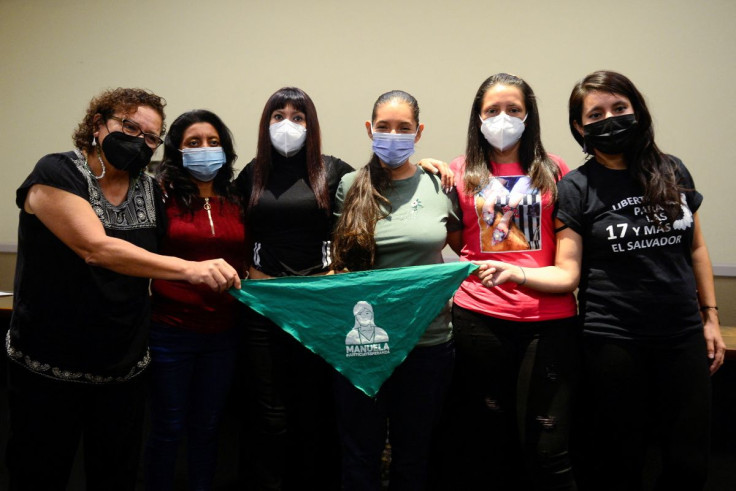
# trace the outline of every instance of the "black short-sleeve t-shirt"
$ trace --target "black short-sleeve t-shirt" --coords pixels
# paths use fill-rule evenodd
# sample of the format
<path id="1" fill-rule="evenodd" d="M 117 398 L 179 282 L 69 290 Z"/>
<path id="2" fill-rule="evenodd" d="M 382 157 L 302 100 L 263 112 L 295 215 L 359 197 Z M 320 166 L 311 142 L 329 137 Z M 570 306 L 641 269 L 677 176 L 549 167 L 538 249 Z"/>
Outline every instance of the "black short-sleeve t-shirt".
<path id="1" fill-rule="evenodd" d="M 24 203 L 31 186 L 38 184 L 47 185 L 72 193 L 88 201 L 102 223 L 107 235 L 125 240 L 152 252 L 156 251 L 163 231 L 162 206 L 158 188 L 151 177 L 146 175 L 133 179 L 126 199 L 119 206 L 107 202 L 80 153 L 67 152 L 44 156 L 17 191 L 16 202 L 20 209 L 17 260 L 14 293 L 14 308 L 8 339 L 7 349 L 10 359 L 42 375 L 62 380 L 92 383 L 121 382 L 141 372 L 148 363 L 147 341 L 150 310 L 148 278 L 137 278 L 116 273 L 108 269 L 89 265 L 60 240 L 34 215 L 24 211 Z"/>
<path id="2" fill-rule="evenodd" d="M 699 314 L 695 280 L 692 267 L 693 215 L 702 203 L 702 195 L 696 191 L 692 178 L 680 160 L 670 155 L 681 191 L 681 212 L 674 221 L 667 220 L 661 210 L 649 210 L 643 203 L 641 187 L 632 180 L 628 171 L 608 169 L 593 159 L 565 176 L 558 184 L 559 195 L 557 217 L 582 237 L 583 253 L 578 299 L 586 333 L 624 339 L 654 339 L 681 335 L 702 328 L 702 321 Z"/>

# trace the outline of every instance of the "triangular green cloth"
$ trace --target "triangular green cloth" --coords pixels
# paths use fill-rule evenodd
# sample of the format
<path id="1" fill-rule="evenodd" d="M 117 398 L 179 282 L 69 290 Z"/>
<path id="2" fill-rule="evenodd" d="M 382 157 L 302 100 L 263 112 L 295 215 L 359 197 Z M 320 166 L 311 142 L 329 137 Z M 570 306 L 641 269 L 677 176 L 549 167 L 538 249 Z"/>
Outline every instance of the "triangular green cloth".
<path id="1" fill-rule="evenodd" d="M 368 396 L 374 396 L 396 367 L 403 361 L 434 318 L 438 315 L 460 284 L 477 266 L 466 261 L 441 264 L 376 270 L 310 277 L 284 277 L 265 280 L 242 281 L 240 290 L 231 289 L 230 293 L 257 312 L 269 318 L 309 349 L 322 357 Z"/>

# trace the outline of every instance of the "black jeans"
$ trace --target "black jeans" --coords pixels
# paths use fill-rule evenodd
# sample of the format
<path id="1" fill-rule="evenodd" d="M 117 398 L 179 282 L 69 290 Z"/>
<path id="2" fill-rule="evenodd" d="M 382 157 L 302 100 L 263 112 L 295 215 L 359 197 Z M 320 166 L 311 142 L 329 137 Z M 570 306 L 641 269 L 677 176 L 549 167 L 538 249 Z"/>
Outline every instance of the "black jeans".
<path id="1" fill-rule="evenodd" d="M 10 486 L 11 491 L 65 491 L 79 442 L 83 438 L 86 487 L 88 491 L 131 491 L 135 489 L 141 444 L 145 398 L 145 376 L 140 375 L 124 383 L 98 385 L 59 381 L 33 373 L 15 363 L 9 362 L 9 378 L 10 435 L 7 452 Z"/>
<path id="2" fill-rule="evenodd" d="M 245 371 L 241 375 L 250 391 L 250 399 L 253 405 L 246 423 L 246 436 L 241 445 L 241 482 L 247 489 L 266 490 L 317 489 L 323 490 L 338 489 L 340 480 L 339 444 L 336 425 L 332 382 L 334 369 L 320 357 L 310 351 L 264 316 L 249 311 L 243 336 L 242 364 Z"/>
<path id="3" fill-rule="evenodd" d="M 432 481 L 435 489 L 471 490 L 484 489 L 513 490 L 539 489 L 550 490 L 576 490 L 568 448 L 571 422 L 571 400 L 579 362 L 579 326 L 576 318 L 535 322 L 517 322 L 498 319 L 455 306 L 453 310 L 456 350 L 456 363 L 450 402 L 436 456 L 437 463 Z"/>
<path id="4" fill-rule="evenodd" d="M 701 331 L 678 339 L 641 342 L 608 339 L 595 336 L 584 336 L 583 343 L 585 370 L 585 394 L 584 409 L 586 430 L 581 433 L 586 436 L 582 443 L 581 488 L 598 491 L 635 491 L 643 488 L 642 477 L 648 447 L 661 450 L 661 470 L 654 489 L 661 490 L 681 489 L 691 491 L 702 489 L 706 480 L 710 438 L 710 381 L 705 341 Z"/>
<path id="5" fill-rule="evenodd" d="M 348 491 L 381 491 L 380 460 L 388 437 L 391 447 L 389 490 L 426 490 L 430 450 L 433 435 L 445 402 L 453 369 L 454 349 L 452 341 L 428 347 L 415 347 L 386 381 L 375 398 L 370 398 L 353 386 L 343 375 L 336 374 L 336 393 L 339 429 L 342 446 L 343 478 L 342 489 Z"/>

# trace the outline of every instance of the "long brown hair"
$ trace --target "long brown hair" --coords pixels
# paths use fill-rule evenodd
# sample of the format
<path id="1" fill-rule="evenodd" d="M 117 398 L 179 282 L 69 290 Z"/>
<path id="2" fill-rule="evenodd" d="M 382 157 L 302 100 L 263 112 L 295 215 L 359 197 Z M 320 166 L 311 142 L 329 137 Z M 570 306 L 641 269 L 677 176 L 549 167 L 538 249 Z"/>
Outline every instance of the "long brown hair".
<path id="1" fill-rule="evenodd" d="M 609 71 L 597 71 L 588 75 L 574 86 L 569 99 L 569 124 L 573 137 L 584 148 L 584 137 L 576 130 L 575 123 L 582 128 L 582 119 L 584 100 L 589 93 L 595 91 L 622 95 L 628 98 L 636 116 L 635 136 L 632 143 L 623 154 L 629 172 L 633 180 L 642 188 L 644 203 L 653 207 L 662 206 L 670 220 L 674 220 L 681 211 L 675 164 L 655 144 L 651 117 L 643 96 L 629 79 L 620 73 Z"/>
<path id="2" fill-rule="evenodd" d="M 319 208 L 324 210 L 327 215 L 331 214 L 330 199 L 325 166 L 322 158 L 320 126 L 315 106 L 310 97 L 301 89 L 294 87 L 284 87 L 275 92 L 267 101 L 262 113 L 259 125 L 259 132 L 256 157 L 254 163 L 252 191 L 249 201 L 246 214 L 257 204 L 269 179 L 271 168 L 273 149 L 269 131 L 271 116 L 275 110 L 282 109 L 289 105 L 305 114 L 307 129 L 305 146 L 306 156 L 306 164 L 309 184 L 314 193 Z"/>
<path id="3" fill-rule="evenodd" d="M 548 192 L 556 199 L 556 183 L 562 175 L 556 163 L 549 158 L 542 144 L 538 109 L 534 92 L 524 80 L 516 76 L 505 73 L 497 73 L 486 79 L 480 86 L 473 100 L 468 125 L 464 178 L 465 195 L 473 195 L 487 185 L 490 179 L 489 164 L 493 157 L 494 150 L 481 133 L 481 121 L 480 116 L 485 93 L 492 87 L 499 84 L 517 87 L 522 92 L 527 113 L 525 128 L 520 141 L 519 160 L 523 170 L 531 179 L 533 185 L 543 193 Z"/>
<path id="4" fill-rule="evenodd" d="M 382 194 L 391 184 L 391 176 L 389 171 L 381 165 L 379 158 L 374 153 L 368 163 L 358 171 L 354 182 L 345 196 L 342 212 L 334 230 L 333 243 L 333 268 L 338 271 L 345 269 L 356 271 L 371 269 L 374 265 L 376 252 L 375 231 L 376 223 L 391 213 L 391 202 Z M 419 126 L 419 108 L 416 99 L 405 91 L 394 90 L 383 94 L 374 103 L 371 120 L 375 123 L 377 108 L 389 102 L 398 101 L 408 104 L 412 111 L 415 127 Z"/>

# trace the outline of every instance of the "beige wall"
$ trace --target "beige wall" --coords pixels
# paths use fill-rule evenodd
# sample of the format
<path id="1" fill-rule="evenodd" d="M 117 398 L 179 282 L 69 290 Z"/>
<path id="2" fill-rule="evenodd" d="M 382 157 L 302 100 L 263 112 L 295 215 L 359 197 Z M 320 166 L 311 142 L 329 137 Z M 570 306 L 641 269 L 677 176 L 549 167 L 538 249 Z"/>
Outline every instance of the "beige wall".
<path id="1" fill-rule="evenodd" d="M 736 302 L 733 300 L 736 299 L 736 278 L 730 277 L 726 278 L 722 277 L 716 277 L 716 293 L 719 310 L 719 316 L 721 320 L 721 324 L 725 326 L 736 326 Z"/>
<path id="2" fill-rule="evenodd" d="M 475 91 L 484 77 L 502 70 L 523 76 L 538 94 L 546 149 L 563 157 L 573 169 L 582 162 L 582 154 L 566 128 L 566 101 L 573 83 L 589 72 L 601 68 L 616 69 L 630 76 L 647 98 L 654 117 L 659 147 L 684 159 L 706 199 L 700 212 L 712 259 L 723 275 L 736 272 L 736 222 L 733 218 L 736 172 L 731 150 L 736 119 L 736 100 L 733 96 L 736 2 L 721 0 L 699 3 L 686 0 L 623 0 L 618 2 L 562 1 L 424 0 L 355 2 L 336 0 L 261 2 L 242 0 L 117 2 L 25 0 L 0 0 L 0 94 L 0 149 L 0 251 L 14 250 L 18 215 L 14 192 L 39 158 L 46 153 L 71 149 L 70 135 L 91 97 L 109 86 L 138 86 L 152 89 L 168 99 L 168 121 L 185 110 L 202 107 L 218 112 L 235 133 L 241 166 L 253 156 L 257 135 L 256 124 L 266 98 L 280 86 L 298 85 L 315 99 L 323 131 L 324 150 L 360 167 L 367 160 L 370 149 L 363 125 L 378 94 L 397 87 L 413 93 L 419 99 L 425 130 L 417 154 L 448 160 L 463 152 L 468 112 Z M 736 278 L 718 277 L 717 288 L 723 322 L 736 326 Z M 0 252 L 0 290 L 11 290 L 15 254 Z"/>
<path id="3" fill-rule="evenodd" d="M 448 160 L 463 152 L 468 113 L 474 92 L 485 77 L 499 71 L 510 71 L 527 79 L 538 94 L 546 149 L 562 156 L 574 169 L 583 156 L 566 126 L 566 101 L 573 83 L 596 68 L 620 70 L 632 78 L 649 100 L 661 148 L 684 158 L 706 199 L 700 212 L 714 263 L 736 267 L 736 220 L 732 219 L 736 173 L 731 148 L 736 120 L 736 100 L 733 95 L 736 1 L 716 0 L 698 3 L 687 0 L 624 0 L 616 2 L 565 1 L 423 0 L 354 2 L 341 0 L 259 2 L 252 0 L 105 2 L 86 0 L 0 0 L 1 125 L 0 250 L 12 249 L 16 240 L 17 214 L 13 193 L 35 163 L 45 153 L 71 149 L 70 135 L 91 97 L 106 87 L 142 85 L 168 98 L 168 121 L 185 110 L 204 106 L 220 114 L 234 132 L 242 166 L 254 154 L 257 120 L 267 97 L 277 88 L 291 84 L 304 88 L 315 100 L 323 126 L 324 150 L 360 167 L 371 152 L 362 123 L 369 116 L 373 101 L 381 92 L 398 87 L 414 94 L 419 100 L 426 129 L 417 154 Z"/>
<path id="4" fill-rule="evenodd" d="M 14 274 L 15 270 L 16 254 L 10 253 L 0 253 L 0 291 L 12 291 L 13 289 Z"/>

